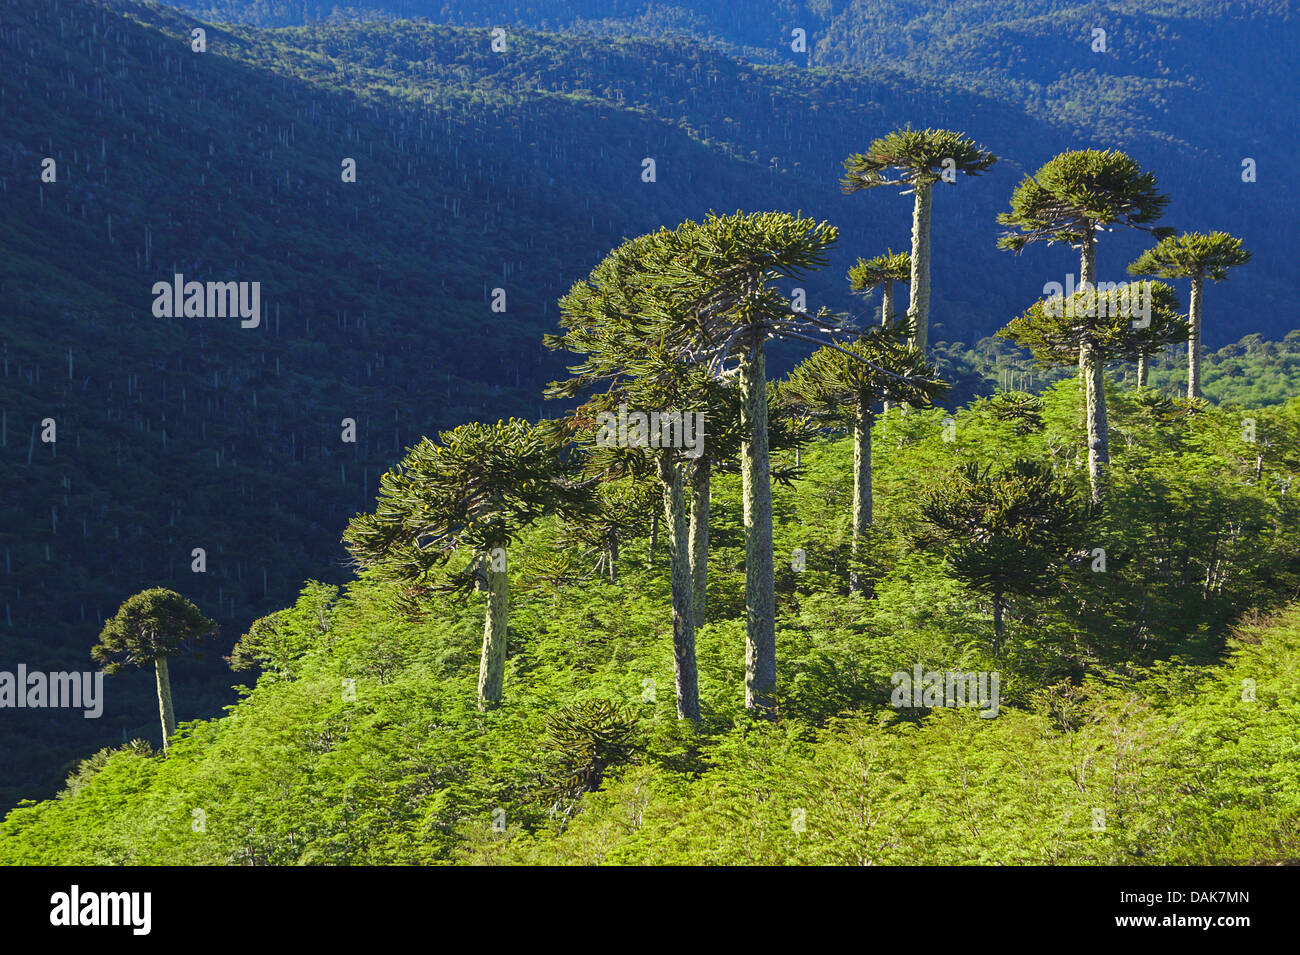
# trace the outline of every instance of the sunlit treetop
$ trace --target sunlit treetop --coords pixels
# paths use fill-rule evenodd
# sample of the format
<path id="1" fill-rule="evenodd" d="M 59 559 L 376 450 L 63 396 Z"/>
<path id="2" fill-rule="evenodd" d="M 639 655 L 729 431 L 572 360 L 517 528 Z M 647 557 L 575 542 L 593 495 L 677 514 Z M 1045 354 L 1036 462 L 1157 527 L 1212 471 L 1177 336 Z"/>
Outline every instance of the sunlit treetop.
<path id="1" fill-rule="evenodd" d="M 1063 242 L 1076 245 L 1099 229 L 1114 225 L 1145 228 L 1162 215 L 1170 198 L 1158 192 L 1155 174 L 1142 171 L 1138 163 L 1122 152 L 1114 150 L 1076 150 L 1059 154 L 1018 185 L 1011 198 L 1011 211 L 998 215 L 998 223 L 1013 227 L 998 240 L 998 247 L 1018 252 L 1032 241 Z M 1158 236 L 1172 234 L 1171 228 L 1148 228 Z"/>
<path id="2" fill-rule="evenodd" d="M 979 175 L 997 162 L 997 157 L 961 132 L 928 128 L 923 130 L 906 129 L 893 131 L 873 141 L 865 152 L 851 155 L 843 164 L 847 172 L 840 182 L 844 192 L 852 193 L 885 185 L 903 185 L 908 192 L 915 184 L 933 184 L 942 180 L 945 172 Z"/>
<path id="3" fill-rule="evenodd" d="M 1217 282 L 1226 279 L 1229 269 L 1248 263 L 1252 254 L 1243 247 L 1241 240 L 1223 232 L 1202 233 L 1192 232 L 1164 238 L 1153 248 L 1143 253 L 1127 268 L 1130 275 L 1151 275 L 1161 278 L 1209 278 Z"/>

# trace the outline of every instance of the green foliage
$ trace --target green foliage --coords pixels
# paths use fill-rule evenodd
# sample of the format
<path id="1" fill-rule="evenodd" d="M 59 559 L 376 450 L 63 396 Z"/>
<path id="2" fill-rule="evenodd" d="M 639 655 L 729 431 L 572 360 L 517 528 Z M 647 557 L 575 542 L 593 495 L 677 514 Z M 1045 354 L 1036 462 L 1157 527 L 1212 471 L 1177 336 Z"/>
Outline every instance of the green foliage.
<path id="1" fill-rule="evenodd" d="M 1230 268 L 1246 264 L 1251 259 L 1251 253 L 1242 246 L 1241 240 L 1222 232 L 1203 234 L 1194 232 L 1164 238 L 1153 248 L 1146 251 L 1128 266 L 1130 275 L 1154 275 L 1161 278 L 1209 278 L 1217 282 L 1225 279 Z"/>
<path id="2" fill-rule="evenodd" d="M 129 597 L 105 624 L 99 636 L 99 641 L 91 650 L 91 657 L 101 665 L 106 674 L 118 673 L 124 669 L 149 665 L 159 658 L 174 655 L 215 639 L 219 632 L 218 624 L 204 616 L 192 602 L 180 595 L 164 588 L 153 588 Z"/>
<path id="3" fill-rule="evenodd" d="M 1143 228 L 1161 217 L 1170 197 L 1158 193 L 1155 174 L 1143 171 L 1135 161 L 1119 150 L 1090 150 L 1067 151 L 1055 157 L 1017 186 L 1011 198 L 1011 211 L 998 215 L 999 223 L 1013 227 L 998 240 L 999 247 L 1017 252 L 1033 241 L 1062 242 L 1075 246 L 1091 238 L 1099 226 L 1119 225 Z M 1155 234 L 1162 235 L 1172 231 L 1155 229 Z"/>
<path id="4" fill-rule="evenodd" d="M 1026 348 L 1045 366 L 1075 363 L 1082 348 L 1104 361 L 1130 360 L 1187 339 L 1187 322 L 1179 313 L 1180 304 L 1172 287 L 1164 283 L 1142 280 L 1129 283 L 1117 283 L 1115 288 L 1085 288 L 1068 297 L 1059 295 L 1037 301 L 1022 315 L 1010 322 L 998 335 Z"/>
<path id="5" fill-rule="evenodd" d="M 846 173 L 841 182 L 844 192 L 851 193 L 884 185 L 903 185 L 910 189 L 917 185 L 930 185 L 942 181 L 945 173 L 975 175 L 985 172 L 997 162 L 998 158 L 963 133 L 940 129 L 913 130 L 908 128 L 893 131 L 873 141 L 865 152 L 853 154 L 843 162 Z M 898 171 L 891 176 L 890 169 Z"/>

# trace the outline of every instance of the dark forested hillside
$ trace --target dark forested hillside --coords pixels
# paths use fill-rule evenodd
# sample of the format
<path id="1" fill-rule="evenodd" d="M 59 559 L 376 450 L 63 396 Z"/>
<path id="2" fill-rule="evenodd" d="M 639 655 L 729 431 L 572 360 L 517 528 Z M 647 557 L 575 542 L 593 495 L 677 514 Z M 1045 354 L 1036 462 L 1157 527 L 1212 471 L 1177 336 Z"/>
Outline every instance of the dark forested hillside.
<path id="1" fill-rule="evenodd" d="M 1144 78 L 1111 110 L 1083 82 L 1052 86 L 1050 65 L 1022 75 L 1013 62 L 985 77 L 978 50 L 935 45 L 941 29 L 916 10 L 909 44 L 878 62 L 848 26 L 856 7 L 826 4 L 809 29 L 813 69 L 782 52 L 755 64 L 774 29 L 783 45 L 802 3 L 743 13 L 635 4 L 522 5 L 500 53 L 486 28 L 498 18 L 491 4 L 355 4 L 372 10 L 442 20 L 298 25 L 327 10 L 314 3 L 183 3 L 210 16 L 287 28 L 206 27 L 206 52 L 191 49 L 192 16 L 165 6 L 118 0 L 8 0 L 0 14 L 0 299 L 3 303 L 0 451 L 0 598 L 5 657 L 53 669 L 78 669 L 103 619 L 130 593 L 161 582 L 187 593 L 224 627 L 223 653 L 254 618 L 289 601 L 305 579 L 345 580 L 341 528 L 373 499 L 379 476 L 419 437 L 467 420 L 538 412 L 540 387 L 564 365 L 539 345 L 556 320 L 555 299 L 620 239 L 715 210 L 793 208 L 842 228 L 831 266 L 807 281 L 810 301 L 865 315 L 872 303 L 849 296 L 843 274 L 856 256 L 907 247 L 909 199 L 890 193 L 845 197 L 838 187 L 841 160 L 886 130 L 906 124 L 960 126 L 1003 159 L 988 175 L 936 196 L 934 241 L 936 268 L 932 336 L 966 399 L 992 369 L 964 348 L 999 327 L 1074 266 L 1068 249 L 1033 250 L 1017 260 L 995 248 L 995 218 L 1018 180 L 1060 149 L 1095 143 L 1126 146 L 1174 197 L 1166 222 L 1233 230 L 1257 253 L 1238 279 L 1213 289 L 1208 342 L 1220 347 L 1250 332 L 1279 340 L 1295 323 L 1284 307 L 1295 239 L 1287 225 L 1292 184 L 1277 169 L 1287 120 L 1196 99 L 1200 72 L 1167 96 L 1184 105 L 1160 111 Z M 155 734 L 147 676 L 126 677 L 98 723 L 72 714 L 12 713 L 0 757 L 1 801 L 54 785 L 70 761 L 108 740 Z M 180 272 L 186 280 L 260 282 L 260 320 L 154 317 L 152 287 Z M 229 676 L 215 660 L 176 667 L 181 719 L 212 714 L 229 699 Z M 1115 234 L 1104 245 L 1101 277 L 1118 276 L 1147 237 Z M 1241 182 L 1241 158 L 1259 157 L 1259 182 Z M 1270 47 L 1241 67 L 1279 69 Z M 775 350 L 773 372 L 788 368 L 796 352 Z M 1026 43 L 1040 43 L 1040 22 L 1026 20 Z M 521 27 L 589 30 L 587 34 L 536 33 Z M 356 182 L 340 175 L 347 158 L 356 160 Z M 1271 44 L 1287 33 L 1258 31 Z"/>

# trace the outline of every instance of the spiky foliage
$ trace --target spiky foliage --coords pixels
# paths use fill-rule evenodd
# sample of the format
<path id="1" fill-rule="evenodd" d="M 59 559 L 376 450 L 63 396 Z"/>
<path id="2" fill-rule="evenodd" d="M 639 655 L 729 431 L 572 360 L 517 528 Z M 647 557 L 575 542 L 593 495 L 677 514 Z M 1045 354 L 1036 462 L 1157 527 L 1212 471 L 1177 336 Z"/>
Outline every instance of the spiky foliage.
<path id="1" fill-rule="evenodd" d="M 1187 337 L 1187 325 L 1179 313 L 1179 303 L 1173 289 L 1164 283 L 1150 281 L 1117 284 L 1107 289 L 1087 287 L 1068 297 L 1058 295 L 1037 301 L 1021 316 L 1011 322 L 997 334 L 1029 349 L 1041 363 L 1048 366 L 1078 363 L 1083 375 L 1089 475 L 1093 501 L 1103 499 L 1109 452 L 1104 370 L 1107 361 L 1132 360 Z"/>
<path id="2" fill-rule="evenodd" d="M 948 564 L 954 574 L 973 589 L 989 597 L 993 605 L 994 638 L 992 652 L 1000 653 L 1005 636 L 1004 613 L 1009 598 L 1047 594 L 1060 578 L 1057 571 L 1070 554 L 1088 516 L 1071 487 L 1057 479 L 1048 465 L 1029 460 L 1018 460 L 1008 469 L 998 472 L 969 462 L 921 494 L 920 516 L 936 530 Z"/>
<path id="3" fill-rule="evenodd" d="M 1136 281 L 1129 283 L 1117 283 L 1111 288 L 1079 290 L 1069 297 L 1053 296 L 1041 299 L 997 333 L 998 337 L 1006 338 L 1030 350 L 1040 363 L 1048 367 L 1076 363 L 1080 349 L 1086 349 L 1102 361 L 1133 360 L 1143 351 L 1151 352 L 1183 339 L 1187 332 L 1176 291 L 1166 283 L 1151 281 Z M 1144 307 L 1149 286 L 1150 320 L 1139 313 Z"/>
<path id="4" fill-rule="evenodd" d="M 159 658 L 176 655 L 188 649 L 197 649 L 220 634 L 218 625 L 204 615 L 190 600 L 169 589 L 159 587 L 145 590 L 127 599 L 104 625 L 99 636 L 99 642 L 91 649 L 91 657 L 110 675 L 132 668 L 153 664 Z"/>
<path id="5" fill-rule="evenodd" d="M 570 799 L 599 789 L 607 772 L 612 768 L 627 763 L 636 752 L 637 714 L 611 701 L 598 699 L 577 702 L 560 708 L 546 718 L 545 746 L 555 757 L 558 767 L 557 777 L 549 792 L 559 800 Z"/>
<path id="6" fill-rule="evenodd" d="M 207 617 L 188 599 L 166 588 L 151 588 L 128 598 L 105 624 L 99 636 L 99 641 L 91 650 L 91 656 L 110 676 L 126 668 L 152 665 L 155 671 L 163 745 L 166 750 L 176 727 L 167 658 L 187 650 L 195 650 L 219 635 L 218 625 Z"/>
<path id="7" fill-rule="evenodd" d="M 862 539 L 872 521 L 873 502 L 871 472 L 872 464 L 871 433 L 875 406 L 885 400 L 918 406 L 926 405 L 948 390 L 918 349 L 907 344 L 903 331 L 898 325 L 886 325 L 867 330 L 860 339 L 842 349 L 821 348 L 792 370 L 782 389 L 783 400 L 806 410 L 816 420 L 852 426 L 854 437 L 852 555 L 859 558 Z M 863 590 L 856 562 L 850 576 L 850 593 L 858 593 Z"/>
<path id="8" fill-rule="evenodd" d="M 999 239 L 998 246 L 1018 253 L 1032 241 L 1063 242 L 1075 247 L 1092 240 L 1098 229 L 1111 226 L 1135 227 L 1163 235 L 1172 230 L 1149 228 L 1163 213 L 1170 197 L 1157 192 L 1157 178 L 1124 153 L 1116 150 L 1077 150 L 1060 153 L 1017 186 L 1011 198 L 1011 211 L 998 215 L 998 222 L 1012 228 Z"/>
<path id="9" fill-rule="evenodd" d="M 630 240 L 616 249 L 561 300 L 561 323 L 568 333 L 547 338 L 548 347 L 577 353 L 580 362 L 570 367 L 573 377 L 549 385 L 550 397 L 587 397 L 563 423 L 587 451 L 586 473 L 606 479 L 654 475 L 662 489 L 662 504 L 669 540 L 672 587 L 674 653 L 679 717 L 699 719 L 698 684 L 693 637 L 696 621 L 692 537 L 687 510 L 688 486 L 707 473 L 703 433 L 692 427 L 696 447 L 689 451 L 663 445 L 661 432 L 641 447 L 609 442 L 608 415 L 673 413 L 679 426 L 675 437 L 682 440 L 687 416 L 703 413 L 705 431 L 731 414 L 721 387 L 699 367 L 679 360 L 646 317 L 663 324 L 680 324 L 688 314 L 655 282 L 654 263 L 661 261 L 671 233 L 662 230 Z"/>
<path id="10" fill-rule="evenodd" d="M 1204 234 L 1192 232 L 1164 238 L 1153 248 L 1145 252 L 1129 265 L 1128 270 L 1131 275 L 1152 275 L 1162 278 L 1187 278 L 1192 281 L 1189 301 L 1188 368 L 1188 399 L 1200 398 L 1202 302 L 1204 280 L 1208 278 L 1216 282 L 1226 279 L 1229 269 L 1243 265 L 1251 259 L 1251 253 L 1243 247 L 1241 240 L 1223 232 Z"/>
<path id="11" fill-rule="evenodd" d="M 909 128 L 893 131 L 873 141 L 865 152 L 853 154 L 843 162 L 846 173 L 841 182 L 844 192 L 850 193 L 886 185 L 904 185 L 909 192 L 917 185 L 931 185 L 942 180 L 946 171 L 951 170 L 967 175 L 979 175 L 996 163 L 997 157 L 961 132 L 939 129 L 913 130 Z"/>
<path id="12" fill-rule="evenodd" d="M 460 572 L 443 576 L 438 586 L 462 591 L 477 585 L 488 591 L 478 697 L 481 708 L 493 707 L 501 700 L 507 636 L 508 590 L 504 551 L 524 528 L 548 512 L 579 513 L 591 505 L 570 478 L 568 463 L 541 427 L 514 418 L 491 425 L 471 422 L 439 435 L 438 444 L 425 437 L 397 466 L 382 477 L 375 513 L 355 516 L 342 538 L 358 566 L 370 568 L 378 577 L 421 585 L 433 579 L 455 552 L 465 547 L 477 556 L 474 562 Z"/>
<path id="13" fill-rule="evenodd" d="M 888 251 L 869 260 L 860 258 L 849 271 L 848 276 L 851 290 L 860 293 L 868 293 L 880 287 L 882 296 L 881 313 L 882 324 L 894 321 L 894 283 L 910 281 L 911 269 L 911 253 Z"/>
<path id="14" fill-rule="evenodd" d="M 924 353 L 927 349 L 930 307 L 930 224 L 933 186 L 938 182 L 955 183 L 958 175 L 979 175 L 996 163 L 997 157 L 960 132 L 938 129 L 913 130 L 909 128 L 892 132 L 872 142 L 866 152 L 852 155 L 842 163 L 847 173 L 841 181 L 844 192 L 852 193 L 885 185 L 902 185 L 905 193 L 914 193 L 909 277 L 909 306 L 907 312 L 912 324 L 914 344 Z M 892 293 L 886 310 L 892 313 Z"/>
<path id="15" fill-rule="evenodd" d="M 782 213 L 735 214 L 728 216 L 710 215 L 703 223 L 687 222 L 666 236 L 660 254 L 655 257 L 652 278 L 673 308 L 651 307 L 658 333 L 676 359 L 706 368 L 711 373 L 729 372 L 734 361 L 741 400 L 741 469 L 746 548 L 746 704 L 751 710 L 771 714 L 776 683 L 774 566 L 773 562 L 769 428 L 764 343 L 774 337 L 836 347 L 835 337 L 851 335 L 856 329 L 840 322 L 824 307 L 813 317 L 798 309 L 775 287 L 778 280 L 795 279 L 825 264 L 839 233 L 828 223 Z"/>

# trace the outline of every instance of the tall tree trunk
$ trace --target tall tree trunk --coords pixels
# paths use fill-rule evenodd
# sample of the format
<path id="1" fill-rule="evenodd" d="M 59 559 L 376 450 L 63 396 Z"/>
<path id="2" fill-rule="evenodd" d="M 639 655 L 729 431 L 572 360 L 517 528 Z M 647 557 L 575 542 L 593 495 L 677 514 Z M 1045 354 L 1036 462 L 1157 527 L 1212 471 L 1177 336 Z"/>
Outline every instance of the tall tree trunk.
<path id="1" fill-rule="evenodd" d="M 169 676 L 169 671 L 166 656 L 159 655 L 155 660 L 156 683 L 164 751 L 168 750 L 170 743 L 170 737 L 175 733 L 176 727 Z"/>
<path id="2" fill-rule="evenodd" d="M 1144 351 L 1138 355 L 1137 372 L 1137 389 L 1140 391 L 1146 387 L 1148 378 L 1149 356 Z"/>
<path id="3" fill-rule="evenodd" d="M 869 408 L 860 405 L 854 412 L 854 452 L 852 542 L 851 551 L 855 564 L 850 570 L 849 590 L 851 594 L 860 594 L 864 590 L 856 564 L 862 545 L 861 539 L 873 521 L 872 478 L 872 441 L 871 430 L 873 418 Z"/>
<path id="4" fill-rule="evenodd" d="M 993 612 L 994 638 L 993 653 L 995 657 L 1000 654 L 1004 637 L 1004 609 L 1002 597 L 998 595 L 993 595 Z"/>
<path id="5" fill-rule="evenodd" d="M 914 344 L 924 356 L 928 341 L 928 326 L 930 307 L 930 222 L 933 184 L 928 183 L 917 183 L 915 189 L 912 234 L 909 313 L 915 324 Z"/>
<path id="6" fill-rule="evenodd" d="M 659 516 L 657 512 L 653 512 L 651 518 L 651 528 L 647 560 L 647 569 L 653 569 L 654 557 L 657 547 L 659 531 Z"/>
<path id="7" fill-rule="evenodd" d="M 617 563 L 619 555 L 619 543 L 616 537 L 612 537 L 608 545 L 606 555 L 608 563 L 608 581 L 612 584 L 617 582 Z"/>
<path id="8" fill-rule="evenodd" d="M 692 609 L 695 627 L 701 627 L 705 622 L 707 598 L 707 571 L 710 542 L 709 519 L 711 479 L 711 462 L 707 454 L 702 454 L 695 462 L 691 478 L 690 523 L 689 533 L 690 543 L 690 569 L 692 584 Z"/>
<path id="9" fill-rule="evenodd" d="M 1191 280 L 1191 287 L 1189 303 L 1188 364 L 1188 375 L 1187 396 L 1189 400 L 1201 397 L 1200 369 L 1201 363 L 1202 277 L 1194 275 Z"/>
<path id="10" fill-rule="evenodd" d="M 741 466 L 746 555 L 746 591 L 747 623 L 745 704 L 750 711 L 768 712 L 772 706 L 776 680 L 774 606 L 774 568 L 765 361 L 762 340 L 748 344 L 739 366 L 742 425 Z"/>
<path id="11" fill-rule="evenodd" d="M 1081 290 L 1087 287 L 1095 289 L 1096 285 L 1096 240 L 1095 233 L 1089 226 L 1089 231 L 1080 244 L 1080 277 L 1076 290 Z M 1085 382 L 1087 374 L 1084 350 L 1080 348 L 1079 357 L 1079 377 L 1081 384 Z"/>
<path id="12" fill-rule="evenodd" d="M 886 325 L 892 320 L 894 307 L 894 283 L 887 279 L 882 285 L 881 325 Z M 890 402 L 883 402 L 882 411 L 888 413 L 890 406 Z"/>
<path id="13" fill-rule="evenodd" d="M 1106 469 L 1109 463 L 1108 438 L 1108 427 L 1104 386 L 1104 370 L 1100 356 L 1092 346 L 1086 346 L 1084 387 L 1087 423 L 1088 469 L 1092 500 L 1099 503 L 1103 498 L 1106 479 Z"/>
<path id="14" fill-rule="evenodd" d="M 695 620 L 692 607 L 691 557 L 683 469 L 672 461 L 671 452 L 661 452 L 656 459 L 658 474 L 663 486 L 665 524 L 669 541 L 673 619 L 673 648 L 678 718 L 699 721 L 698 684 L 694 634 Z"/>
<path id="15" fill-rule="evenodd" d="M 502 700 L 504 671 L 508 638 L 508 577 L 503 558 L 501 569 L 495 569 L 492 554 L 484 554 L 483 559 L 488 582 L 488 593 L 478 687 L 478 706 L 480 710 L 494 709 Z"/>

